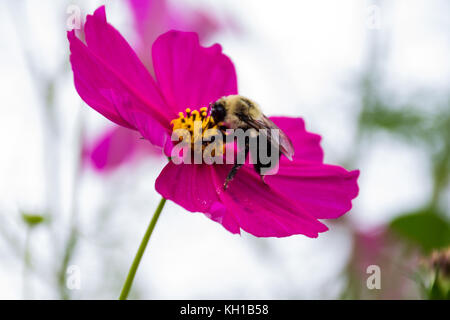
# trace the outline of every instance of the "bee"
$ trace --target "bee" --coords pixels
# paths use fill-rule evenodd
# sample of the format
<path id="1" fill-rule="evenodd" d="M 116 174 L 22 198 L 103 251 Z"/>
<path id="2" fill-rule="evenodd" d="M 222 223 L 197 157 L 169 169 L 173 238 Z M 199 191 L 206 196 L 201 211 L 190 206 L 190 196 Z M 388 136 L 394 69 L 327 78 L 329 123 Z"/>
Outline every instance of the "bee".
<path id="1" fill-rule="evenodd" d="M 277 162 L 283 154 L 291 161 L 294 154 L 294 148 L 290 139 L 282 130 L 264 115 L 257 103 L 245 97 L 238 95 L 229 95 L 219 99 L 210 106 L 211 116 L 216 124 L 224 124 L 219 127 L 223 133 L 227 129 L 241 129 L 245 131 L 250 130 L 256 131 L 257 135 L 250 135 L 250 138 L 267 140 L 268 152 L 271 152 L 271 147 L 278 152 Z M 274 163 L 265 164 L 261 163 L 257 149 L 257 154 L 255 158 L 252 157 L 255 171 L 259 174 L 264 182 L 264 176 L 261 172 L 263 168 L 271 167 Z M 227 189 L 229 183 L 234 177 L 243 164 L 236 163 L 230 171 L 224 184 L 224 189 Z M 246 159 L 249 152 L 249 141 L 245 141 L 245 148 L 240 152 L 245 152 L 244 159 Z M 277 129 L 279 133 L 278 138 L 272 136 L 271 129 Z M 259 148 L 260 144 L 258 140 L 256 144 Z M 263 131 L 259 130 L 267 129 Z"/>

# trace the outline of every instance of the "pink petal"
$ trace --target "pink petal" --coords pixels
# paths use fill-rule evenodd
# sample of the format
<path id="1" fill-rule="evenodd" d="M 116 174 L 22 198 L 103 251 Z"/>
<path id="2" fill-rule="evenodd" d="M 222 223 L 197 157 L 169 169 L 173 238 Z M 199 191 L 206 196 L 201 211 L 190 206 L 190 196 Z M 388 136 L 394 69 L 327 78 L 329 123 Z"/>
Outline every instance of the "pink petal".
<path id="1" fill-rule="evenodd" d="M 306 132 L 304 120 L 302 118 L 282 117 L 271 117 L 270 119 L 290 138 L 294 146 L 295 152 L 293 158 L 299 160 L 305 160 L 317 162 L 323 162 L 323 151 L 320 145 L 321 138 L 320 135 L 314 134 L 307 131 Z"/>
<path id="2" fill-rule="evenodd" d="M 156 156 L 161 154 L 161 152 L 147 141 L 141 139 L 141 134 L 137 131 L 128 129 L 120 126 L 116 126 L 113 128 L 107 130 L 94 140 L 91 146 L 85 145 L 83 154 L 85 161 L 88 161 L 98 172 L 109 172 L 114 170 L 125 164 L 129 163 L 136 158 L 139 154 Z"/>
<path id="3" fill-rule="evenodd" d="M 75 35 L 74 32 L 68 32 L 68 38 L 70 43 L 72 68 L 74 73 L 76 89 L 85 102 L 114 122 L 129 127 L 135 126 L 121 116 L 110 97 L 121 97 L 120 100 L 129 102 L 133 109 L 146 113 L 157 121 L 164 127 L 169 127 L 169 122 L 175 116 L 167 107 L 154 81 L 134 52 L 119 32 L 106 22 L 105 11 L 104 7 L 100 7 L 92 16 L 88 16 L 85 28 L 86 38 L 88 46 L 84 45 Z"/>
<path id="4" fill-rule="evenodd" d="M 311 237 L 317 237 L 318 233 L 328 231 L 327 227 L 285 195 L 271 188 L 262 182 L 260 177 L 248 166 L 244 166 L 239 172 L 226 191 L 220 191 L 220 196 L 221 200 L 238 223 L 241 228 L 247 232 L 260 237 L 284 237 L 298 234 L 302 234 Z M 224 166 L 216 166 L 216 188 L 221 188 L 229 169 Z"/>
<path id="5" fill-rule="evenodd" d="M 258 176 L 251 169 L 242 168 L 227 190 L 223 191 L 223 185 L 226 176 L 231 168 L 231 165 L 192 165 L 186 164 L 176 165 L 170 162 L 161 173 L 156 182 L 156 190 L 164 197 L 173 201 L 191 212 L 203 212 L 211 219 L 222 224 L 225 228 L 233 233 L 239 233 L 240 228 L 256 236 L 265 237 L 283 237 L 295 234 L 302 234 L 312 237 L 317 237 L 318 233 L 326 231 L 326 226 L 321 223 L 313 216 L 298 206 L 289 198 L 263 184 Z"/>
<path id="6" fill-rule="evenodd" d="M 143 138 L 147 139 L 153 145 L 164 149 L 166 155 L 169 156 L 172 149 L 172 143 L 170 139 L 171 130 L 167 127 L 163 127 L 160 123 L 146 113 L 133 108 L 130 99 L 125 98 L 122 96 L 118 96 L 111 92 L 110 99 L 116 108 L 121 117 L 131 124 L 139 131 Z"/>
<path id="7" fill-rule="evenodd" d="M 178 3 L 172 4 L 165 0 L 128 0 L 134 19 L 136 31 L 139 37 L 135 47 L 141 59 L 148 68 L 152 69 L 151 57 L 150 50 L 151 46 L 158 36 L 172 29 L 197 32 L 199 35 L 200 39 L 206 39 L 219 30 L 222 26 L 205 10 L 193 10 Z"/>
<path id="8" fill-rule="evenodd" d="M 137 147 L 137 143 L 139 140 L 139 134 L 135 131 L 118 126 L 107 131 L 102 135 L 93 143 L 93 147 L 88 149 L 90 151 L 86 155 L 97 171 L 110 171 L 125 163 L 129 162 L 135 154 Z"/>
<path id="9" fill-rule="evenodd" d="M 151 60 L 151 47 L 153 43 L 159 35 L 176 27 L 172 26 L 170 22 L 170 11 L 166 0 L 128 0 L 134 19 L 134 24 L 138 37 L 137 42 L 134 46 L 141 60 L 151 72 L 153 72 L 153 68 Z"/>
<path id="10" fill-rule="evenodd" d="M 122 126 L 132 128 L 134 127 L 121 117 L 114 106 L 103 93 L 105 88 L 111 88 L 116 85 L 112 80 L 108 78 L 108 70 L 102 66 L 96 57 L 92 55 L 82 42 L 76 37 L 74 31 L 67 33 L 70 44 L 71 56 L 70 58 L 74 75 L 74 79 L 75 87 L 80 96 L 88 105 L 108 119 Z"/>
<path id="11" fill-rule="evenodd" d="M 348 171 L 339 166 L 327 165 L 316 162 L 310 162 L 297 160 L 291 161 L 282 158 L 278 173 L 275 175 L 266 176 L 265 181 L 274 189 L 290 198 L 312 215 L 319 219 L 332 219 L 337 218 L 350 210 L 352 206 L 351 200 L 357 196 L 358 190 L 357 179 L 359 175 L 359 171 Z"/>
<path id="12" fill-rule="evenodd" d="M 151 23 L 150 18 L 149 20 L 150 15 L 154 12 L 153 7 L 159 3 L 161 6 L 159 11 L 160 15 L 164 16 L 165 15 L 162 11 L 162 6 L 165 2 L 165 0 L 128 0 L 133 16 L 134 14 L 134 19 L 136 26 L 137 31 L 143 34 L 147 31 L 148 25 L 147 23 Z M 155 13 L 155 17 L 157 16 Z"/>
<path id="13" fill-rule="evenodd" d="M 237 93 L 237 84 L 236 75 L 233 63 L 227 56 L 223 54 L 220 45 L 216 44 L 208 48 L 200 46 L 198 36 L 194 33 L 174 31 L 170 31 L 160 36 L 153 45 L 152 52 L 154 67 L 156 76 L 161 89 L 169 105 L 181 111 L 187 108 L 196 108 L 205 106 L 223 96 Z"/>
<path id="14" fill-rule="evenodd" d="M 206 214 L 209 218 L 222 224 L 228 230 L 233 233 L 239 233 L 239 227 L 234 219 L 227 211 L 225 207 L 221 202 L 213 183 L 213 174 L 214 166 L 208 165 L 182 164 L 176 166 L 173 162 L 169 162 L 162 171 L 156 181 L 155 187 L 158 192 L 165 198 L 173 201 L 187 210 L 193 212 L 201 212 Z"/>
<path id="15" fill-rule="evenodd" d="M 189 13 L 186 18 L 187 22 L 185 22 L 185 29 L 190 31 L 194 31 L 198 33 L 200 39 L 209 39 L 212 35 L 216 33 L 223 27 L 215 17 L 205 10 L 196 10 Z M 179 13 L 179 17 L 183 15 L 183 13 Z"/>

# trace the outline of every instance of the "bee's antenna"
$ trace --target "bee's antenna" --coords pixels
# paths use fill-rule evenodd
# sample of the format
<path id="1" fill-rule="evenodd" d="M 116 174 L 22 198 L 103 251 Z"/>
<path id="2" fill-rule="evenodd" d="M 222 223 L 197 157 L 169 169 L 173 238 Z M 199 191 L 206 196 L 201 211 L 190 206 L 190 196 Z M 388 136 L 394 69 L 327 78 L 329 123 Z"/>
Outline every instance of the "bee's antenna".
<path id="1" fill-rule="evenodd" d="M 206 124 L 206 128 L 209 128 L 211 118 L 211 114 L 210 114 L 212 107 L 212 103 L 210 102 L 207 109 L 206 114 L 207 112 L 207 118 L 208 120 Z"/>

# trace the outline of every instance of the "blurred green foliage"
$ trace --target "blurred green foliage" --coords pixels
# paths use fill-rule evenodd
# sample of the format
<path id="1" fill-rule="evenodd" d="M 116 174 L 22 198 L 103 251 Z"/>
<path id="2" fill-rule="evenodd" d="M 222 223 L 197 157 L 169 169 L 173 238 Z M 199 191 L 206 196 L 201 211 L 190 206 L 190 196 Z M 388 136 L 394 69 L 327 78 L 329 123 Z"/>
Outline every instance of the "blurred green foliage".
<path id="1" fill-rule="evenodd" d="M 429 169 L 428 179 L 423 185 L 431 184 L 431 192 L 424 188 L 428 196 L 425 202 L 407 212 L 400 212 L 388 223 L 387 234 L 397 235 L 393 238 L 387 237 L 377 253 L 368 248 L 373 254 L 370 258 L 373 263 L 382 264 L 386 279 L 383 283 L 396 284 L 388 290 L 395 291 L 395 287 L 400 287 L 408 282 L 407 278 L 414 279 L 415 285 L 423 283 L 423 297 L 430 299 L 450 299 L 449 288 L 435 270 L 432 282 L 418 271 L 418 252 L 425 261 L 432 251 L 450 246 L 450 212 L 449 208 L 450 174 L 450 91 L 423 91 L 405 96 L 401 87 L 387 87 L 385 79 L 388 79 L 386 59 L 390 55 L 385 33 L 373 32 L 368 37 L 368 53 L 365 69 L 358 80 L 357 87 L 360 108 L 357 117 L 357 129 L 354 149 L 345 162 L 358 167 L 359 158 L 364 150 L 363 146 L 367 146 L 381 134 L 404 144 L 410 145 L 423 155 L 425 167 Z M 361 283 L 365 280 L 365 275 L 359 271 L 358 264 L 365 255 L 355 251 L 347 269 L 349 282 L 347 290 L 351 298 L 410 298 L 415 296 L 400 291 L 388 296 L 389 292 L 383 290 L 378 297 L 371 295 Z M 390 273 L 390 266 L 394 270 L 402 270 L 406 273 L 402 275 Z M 404 245 L 414 250 L 405 250 Z"/>
<path id="2" fill-rule="evenodd" d="M 382 87 L 383 75 L 377 61 L 377 57 L 373 57 L 373 62 L 361 79 L 360 85 L 361 95 L 361 107 L 358 119 L 358 138 L 359 145 L 372 135 L 381 132 L 415 147 L 426 155 L 430 174 L 432 189 L 427 203 L 423 205 L 425 209 L 419 208 L 411 212 L 401 213 L 389 223 L 390 228 L 408 242 L 419 246 L 425 253 L 429 253 L 432 249 L 438 249 L 450 245 L 450 215 L 447 195 L 450 179 L 450 96 L 439 94 L 440 100 L 430 92 L 420 99 L 410 98 L 408 103 L 396 103 L 396 95 L 388 92 Z"/>
<path id="3" fill-rule="evenodd" d="M 373 131 L 384 130 L 410 140 L 419 138 L 424 136 L 425 131 L 423 121 L 423 114 L 409 107 L 405 107 L 401 109 L 393 110 L 379 101 L 377 101 L 369 108 L 364 108 L 360 115 L 360 125 L 362 130 L 369 131 Z"/>
<path id="4" fill-rule="evenodd" d="M 365 100 L 369 103 L 363 107 L 360 116 L 360 131 L 367 134 L 384 131 L 400 139 L 406 143 L 410 143 L 424 151 L 428 158 L 432 183 L 432 191 L 425 209 L 419 209 L 414 212 L 405 213 L 393 219 L 390 224 L 391 229 L 410 243 L 416 244 L 426 253 L 450 245 L 450 225 L 448 208 L 445 204 L 446 198 L 445 193 L 449 185 L 450 169 L 450 103 L 447 101 L 439 105 L 434 105 L 427 113 L 414 105 L 396 106 L 390 106 L 384 103 L 379 98 L 373 97 Z"/>
<path id="5" fill-rule="evenodd" d="M 445 248 L 450 245 L 450 223 L 439 214 L 432 209 L 430 208 L 399 216 L 390 222 L 390 227 L 394 232 L 413 244 L 420 246 L 424 252 L 428 253 L 435 249 Z"/>

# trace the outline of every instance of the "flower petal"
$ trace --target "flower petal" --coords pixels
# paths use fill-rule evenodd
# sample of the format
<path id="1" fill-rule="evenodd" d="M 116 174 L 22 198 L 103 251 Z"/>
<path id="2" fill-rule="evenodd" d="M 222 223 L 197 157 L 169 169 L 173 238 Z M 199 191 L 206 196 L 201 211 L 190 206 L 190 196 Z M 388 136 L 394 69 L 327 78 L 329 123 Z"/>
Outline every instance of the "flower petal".
<path id="1" fill-rule="evenodd" d="M 211 219 L 222 224 L 225 228 L 233 233 L 239 233 L 240 228 L 258 237 L 284 237 L 296 234 L 303 234 L 309 237 L 317 237 L 319 233 L 328 230 L 326 226 L 319 222 L 316 217 L 311 214 L 287 196 L 263 183 L 258 175 L 248 166 L 242 167 L 225 192 L 223 188 L 223 183 L 232 165 L 205 165 L 184 164 L 176 165 L 171 161 L 162 171 L 156 182 L 156 190 L 165 198 L 173 201 L 191 212 L 203 212 Z"/>
<path id="2" fill-rule="evenodd" d="M 307 131 L 306 132 L 304 120 L 302 118 L 282 117 L 272 117 L 270 118 L 291 140 L 295 150 L 293 159 L 306 160 L 317 162 L 323 162 L 323 151 L 320 145 L 321 137 L 320 135 L 314 134 Z"/>
<path id="3" fill-rule="evenodd" d="M 169 127 L 170 120 L 175 116 L 167 107 L 154 81 L 134 52 L 119 32 L 106 22 L 105 11 L 104 7 L 100 7 L 92 16 L 88 16 L 85 28 L 87 46 L 78 39 L 73 31 L 68 33 L 68 38 L 70 43 L 72 68 L 74 73 L 75 86 L 79 94 L 86 103 L 109 119 L 120 125 L 131 127 L 135 127 L 119 115 L 111 99 L 112 94 L 130 102 L 132 108 L 148 114 L 162 125 Z"/>
<path id="4" fill-rule="evenodd" d="M 92 147 L 87 147 L 84 155 L 86 160 L 90 161 L 90 162 L 96 170 L 100 172 L 112 170 L 132 159 L 137 149 L 137 143 L 139 140 L 139 132 L 118 126 L 105 132 L 94 142 Z"/>
<path id="5" fill-rule="evenodd" d="M 214 166 L 210 165 L 181 164 L 177 165 L 170 161 L 162 171 L 156 181 L 155 187 L 158 192 L 165 198 L 173 201 L 187 210 L 193 212 L 201 212 L 206 214 L 209 218 L 222 224 L 228 230 L 233 233 L 239 233 L 240 229 L 235 220 L 227 211 L 225 207 L 221 202 L 213 183 L 213 174 Z"/>
<path id="6" fill-rule="evenodd" d="M 236 75 L 233 63 L 227 56 L 223 54 L 220 45 L 216 44 L 208 48 L 200 46 L 197 34 L 189 32 L 171 31 L 160 36 L 153 45 L 152 50 L 154 69 L 158 83 L 165 97 L 168 104 L 180 111 L 186 108 L 197 108 L 201 106 L 205 106 L 223 96 L 237 93 L 237 84 Z"/>
<path id="7" fill-rule="evenodd" d="M 319 232 L 323 232 L 328 230 L 328 228 L 305 210 L 300 207 L 293 201 L 278 191 L 271 188 L 262 182 L 260 177 L 248 166 L 244 166 L 240 170 L 226 191 L 221 190 L 219 193 L 221 200 L 238 223 L 241 228 L 247 232 L 260 237 L 284 237 L 298 234 L 302 234 L 311 237 L 317 237 Z M 230 169 L 223 166 L 216 166 L 216 188 L 222 188 L 225 178 Z"/>
<path id="8" fill-rule="evenodd" d="M 199 9 L 188 12 L 188 16 L 183 12 L 174 12 L 172 19 L 175 19 L 181 27 L 181 30 L 185 30 L 194 31 L 198 33 L 200 40 L 207 39 L 224 27 L 214 15 L 211 15 L 207 8 L 203 9 Z M 186 17 L 183 19 L 181 18 Z"/>
<path id="9" fill-rule="evenodd" d="M 67 33 L 70 44 L 71 56 L 70 58 L 74 75 L 74 81 L 75 87 L 79 95 L 88 105 L 108 119 L 119 125 L 130 128 L 134 127 L 121 117 L 114 106 L 104 94 L 105 92 L 104 88 L 112 88 L 116 86 L 120 87 L 120 84 L 116 84 L 113 80 L 108 78 L 108 71 L 76 36 L 74 30 Z"/>
<path id="10" fill-rule="evenodd" d="M 99 172 L 110 172 L 132 161 L 140 155 L 145 156 L 150 156 L 154 157 L 161 156 L 161 150 L 141 138 L 143 136 L 137 131 L 119 126 L 115 126 L 107 130 L 106 130 L 94 140 L 90 143 L 85 143 L 83 146 L 83 160 L 91 164 L 94 169 Z"/>
<path id="11" fill-rule="evenodd" d="M 138 37 L 135 45 L 134 46 L 141 60 L 145 65 L 153 74 L 153 68 L 151 58 L 151 47 L 153 43 L 159 35 L 172 29 L 171 25 L 173 24 L 170 17 L 171 9 L 166 0 L 127 0 L 134 18 L 133 20 Z"/>
<path id="12" fill-rule="evenodd" d="M 149 24 L 154 22 L 149 18 L 156 18 L 158 17 L 157 13 L 162 13 L 159 15 L 165 18 L 166 14 L 165 10 L 166 6 L 165 1 L 143 0 L 128 0 L 128 2 L 134 17 L 134 22 L 138 33 L 141 33 L 141 38 L 148 30 Z"/>
<path id="13" fill-rule="evenodd" d="M 290 198 L 312 215 L 319 219 L 332 219 L 337 218 L 350 210 L 352 206 L 351 200 L 357 196 L 358 190 L 357 179 L 359 175 L 359 171 L 348 171 L 341 167 L 337 166 L 323 164 L 316 162 L 311 162 L 296 160 L 292 161 L 282 160 L 277 175 L 266 176 L 265 181 L 274 189 Z"/>
<path id="14" fill-rule="evenodd" d="M 132 103 L 128 97 L 118 96 L 112 91 L 110 95 L 110 99 L 115 107 L 120 116 L 124 119 L 140 132 L 142 136 L 155 146 L 163 148 L 167 156 L 170 156 L 170 152 L 172 149 L 172 143 L 170 139 L 170 132 L 169 128 L 163 126 L 153 118 L 146 113 L 143 112 L 132 107 Z"/>

